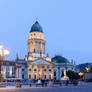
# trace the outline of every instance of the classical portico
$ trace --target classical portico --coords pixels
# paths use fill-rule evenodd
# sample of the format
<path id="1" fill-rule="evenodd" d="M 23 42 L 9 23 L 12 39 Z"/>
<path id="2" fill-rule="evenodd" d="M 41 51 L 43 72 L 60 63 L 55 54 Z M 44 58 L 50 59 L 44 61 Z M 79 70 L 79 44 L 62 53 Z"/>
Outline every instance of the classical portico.
<path id="1" fill-rule="evenodd" d="M 38 80 L 36 79 L 44 80 L 53 79 L 53 78 L 54 64 L 43 59 L 38 59 L 40 60 L 36 60 L 32 62 L 31 61 L 29 62 L 28 71 L 28 77 L 29 79 L 33 79 Z"/>

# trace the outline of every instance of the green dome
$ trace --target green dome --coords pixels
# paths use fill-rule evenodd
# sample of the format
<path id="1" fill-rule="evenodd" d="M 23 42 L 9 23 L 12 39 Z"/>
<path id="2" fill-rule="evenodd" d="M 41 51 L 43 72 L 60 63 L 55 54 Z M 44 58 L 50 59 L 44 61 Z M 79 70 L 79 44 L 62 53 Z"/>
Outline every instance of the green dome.
<path id="1" fill-rule="evenodd" d="M 33 23 L 33 27 L 32 25 L 30 32 L 42 32 L 43 34 L 43 32 L 42 28 L 38 22 L 37 20 L 34 25 Z"/>
<path id="2" fill-rule="evenodd" d="M 56 56 L 52 58 L 52 62 L 57 63 L 69 63 L 69 61 L 64 57 L 60 55 L 56 55 Z"/>

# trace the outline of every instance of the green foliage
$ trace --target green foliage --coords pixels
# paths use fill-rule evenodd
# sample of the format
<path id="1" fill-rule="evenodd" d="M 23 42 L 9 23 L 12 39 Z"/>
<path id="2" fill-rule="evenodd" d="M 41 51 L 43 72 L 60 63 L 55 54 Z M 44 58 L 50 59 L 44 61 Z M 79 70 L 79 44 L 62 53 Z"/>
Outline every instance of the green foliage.
<path id="1" fill-rule="evenodd" d="M 92 66 L 91 68 L 91 73 L 92 71 Z"/>
<path id="2" fill-rule="evenodd" d="M 71 79 L 78 79 L 79 77 L 78 73 L 77 73 L 73 71 L 70 70 L 66 72 L 66 73 L 70 80 Z"/>
<path id="3" fill-rule="evenodd" d="M 7 78 L 15 78 L 15 76 L 7 76 Z"/>

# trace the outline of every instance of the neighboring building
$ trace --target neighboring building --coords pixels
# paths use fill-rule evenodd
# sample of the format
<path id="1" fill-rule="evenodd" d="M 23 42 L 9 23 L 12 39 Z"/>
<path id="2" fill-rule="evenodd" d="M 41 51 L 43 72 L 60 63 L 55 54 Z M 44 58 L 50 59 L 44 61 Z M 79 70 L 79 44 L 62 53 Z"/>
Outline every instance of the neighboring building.
<path id="1" fill-rule="evenodd" d="M 16 74 L 16 68 L 15 61 L 7 61 L 3 60 L 5 61 L 0 61 L 0 66 L 1 74 L 3 79 L 6 80 L 10 78 L 15 78 Z"/>
<path id="2" fill-rule="evenodd" d="M 47 53 L 47 56 L 45 56 L 45 49 L 46 41 L 44 37 L 43 29 L 42 28 L 38 22 L 37 20 L 34 25 L 33 23 L 33 25 L 32 28 L 31 28 L 28 40 L 28 53 L 23 60 L 19 59 L 17 55 L 16 64 L 17 69 L 16 72 L 16 78 L 19 79 L 32 79 L 37 80 L 39 79 L 44 80 L 42 79 L 46 80 L 50 79 L 59 80 L 60 80 L 63 72 L 65 71 L 63 70 L 73 70 L 74 72 L 75 68 L 75 65 L 67 60 L 67 59 L 59 55 L 58 55 L 51 59 Z"/>
<path id="3" fill-rule="evenodd" d="M 79 72 L 86 72 L 89 67 L 92 67 L 92 63 L 85 63 L 77 65 L 76 66 L 76 71 Z"/>
<path id="4" fill-rule="evenodd" d="M 92 82 L 92 63 L 82 63 L 84 64 L 80 64 L 76 66 L 76 70 L 79 74 L 79 75 L 83 77 L 84 80 L 90 81 L 91 80 Z"/>
<path id="5" fill-rule="evenodd" d="M 87 81 L 92 81 L 92 71 L 90 72 L 88 72 L 84 73 L 84 80 Z"/>

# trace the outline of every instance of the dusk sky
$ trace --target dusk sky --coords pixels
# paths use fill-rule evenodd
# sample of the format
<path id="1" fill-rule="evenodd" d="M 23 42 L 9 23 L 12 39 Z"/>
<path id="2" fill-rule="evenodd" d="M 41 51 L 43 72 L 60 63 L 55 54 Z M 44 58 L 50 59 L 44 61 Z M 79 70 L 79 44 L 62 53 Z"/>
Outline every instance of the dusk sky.
<path id="1" fill-rule="evenodd" d="M 55 54 L 60 54 L 69 59 L 69 60 L 74 59 L 76 62 L 76 64 L 87 62 L 92 62 L 92 0 L 0 0 L 0 43 L 3 44 L 4 48 L 8 48 L 10 50 L 10 54 L 7 59 L 10 60 L 15 60 L 16 56 L 16 52 L 22 60 L 27 53 L 27 42 L 29 34 L 31 27 L 35 22 L 36 21 L 36 17 L 38 17 L 38 20 L 43 29 L 46 40 L 46 53 L 50 53 L 48 54 L 52 57 L 54 57 Z"/>

